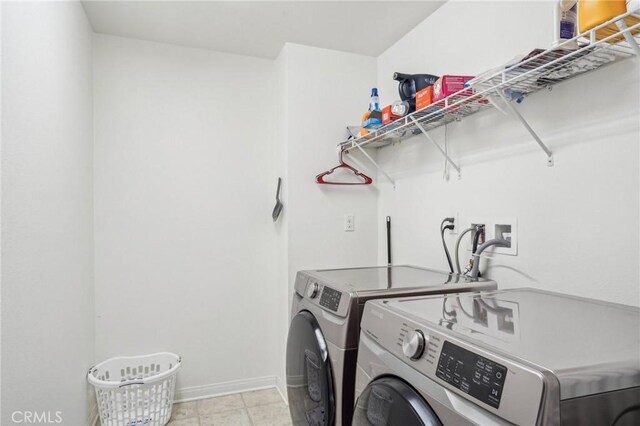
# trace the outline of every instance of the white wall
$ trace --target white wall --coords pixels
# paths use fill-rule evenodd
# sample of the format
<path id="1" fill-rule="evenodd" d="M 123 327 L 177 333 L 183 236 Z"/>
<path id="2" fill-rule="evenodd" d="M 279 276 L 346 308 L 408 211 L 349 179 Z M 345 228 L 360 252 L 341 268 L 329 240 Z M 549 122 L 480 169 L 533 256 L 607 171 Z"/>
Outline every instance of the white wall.
<path id="1" fill-rule="evenodd" d="M 289 275 L 291 285 L 296 271 L 303 269 L 362 266 L 376 264 L 375 247 L 377 240 L 375 216 L 377 190 L 375 186 L 336 186 L 315 184 L 315 178 L 317 174 L 337 165 L 338 157 L 337 143 L 346 137 L 345 125 L 358 123 L 361 115 L 367 109 L 371 87 L 375 85 L 376 75 L 375 58 L 291 44 L 287 44 L 287 124 L 289 223 Z M 355 232 L 345 232 L 343 228 L 344 216 L 347 212 L 355 215 Z"/>
<path id="2" fill-rule="evenodd" d="M 283 204 L 283 208 L 278 219 L 274 224 L 276 238 L 274 248 L 277 258 L 277 267 L 276 276 L 277 288 L 276 293 L 278 301 L 276 308 L 277 327 L 278 333 L 274 344 L 277 348 L 278 369 L 276 371 L 278 388 L 282 394 L 286 395 L 286 367 L 284 361 L 286 357 L 286 334 L 288 329 L 290 308 L 288 303 L 289 299 L 288 258 L 288 234 L 289 200 L 287 195 L 289 183 L 288 164 L 288 141 L 287 137 L 288 127 L 288 86 L 287 82 L 288 70 L 288 50 L 285 46 L 281 51 L 276 60 L 277 94 L 276 98 L 277 124 L 273 156 L 277 175 L 282 178 L 282 183 L 280 199 Z"/>
<path id="3" fill-rule="evenodd" d="M 111 356 L 169 350 L 182 354 L 186 363 L 179 376 L 180 399 L 274 383 L 283 386 L 286 335 L 294 275 L 300 269 L 362 266 L 386 263 L 384 216 L 393 216 L 395 262 L 446 268 L 436 228 L 443 217 L 458 211 L 464 224 L 472 217 L 516 216 L 519 221 L 519 256 L 495 256 L 487 272 L 504 288 L 529 285 L 631 304 L 639 304 L 640 212 L 638 62 L 627 61 L 527 98 L 521 110 L 555 152 L 556 167 L 546 168 L 544 157 L 520 125 L 492 110 L 448 127 L 449 149 L 463 167 L 462 180 L 443 181 L 441 155 L 419 138 L 376 152 L 377 158 L 399 180 L 395 191 L 369 167 L 376 184 L 368 187 L 316 186 L 314 175 L 333 166 L 337 159 L 336 143 L 345 137 L 344 125 L 358 123 L 376 81 L 385 104 L 398 97 L 392 72 L 477 73 L 551 41 L 551 31 L 523 31 L 522 27 L 551 28 L 552 6 L 538 2 L 449 2 L 377 59 L 288 43 L 276 62 L 100 35 L 94 37 L 93 86 L 90 29 L 77 3 L 3 3 L 2 134 L 2 369 L 3 425 L 13 409 L 63 410 L 66 424 L 83 424 L 87 415 L 84 373 L 91 363 Z M 276 225 L 270 221 L 277 176 L 283 176 L 284 214 Z M 344 213 L 356 215 L 356 232 L 342 230 Z M 93 264 L 95 233 L 95 359 L 94 355 Z M 445 136 L 442 128 L 432 134 L 440 141 Z"/>
<path id="4" fill-rule="evenodd" d="M 472 218 L 518 217 L 518 256 L 495 255 L 487 272 L 502 288 L 531 286 L 633 305 L 640 305 L 639 227 L 639 100 L 638 61 L 629 60 L 555 86 L 552 92 L 542 92 L 527 98 L 519 108 L 554 153 L 555 167 L 546 167 L 546 157 L 516 120 L 491 110 L 447 126 L 448 149 L 462 167 L 462 179 L 458 181 L 453 170 L 450 181 L 443 180 L 443 157 L 421 137 L 378 151 L 380 163 L 398 179 L 395 192 L 387 183 L 380 184 L 379 217 L 393 216 L 395 262 L 421 264 L 443 269 L 447 267 L 439 236 L 438 226 L 442 218 L 459 212 L 462 224 L 467 225 Z M 394 71 L 437 74 L 474 74 L 496 66 L 519 54 L 524 54 L 536 47 L 548 48 L 552 40 L 552 2 L 448 2 L 377 59 L 382 101 L 390 102 L 397 97 L 397 83 L 390 79 Z M 379 257 L 384 258 L 384 234 L 379 233 Z M 440 143 L 444 141 L 444 128 L 431 133 Z"/>
<path id="5" fill-rule="evenodd" d="M 65 2 L 55 3 L 3 2 L 2 9 L 2 349 L 2 425 L 10 425 L 13 411 L 26 410 L 48 413 L 55 420 L 57 411 L 61 412 L 64 425 L 78 425 L 87 422 L 87 395 L 86 370 L 94 362 L 93 315 L 92 133 L 92 73 L 91 30 L 80 3 Z M 22 421 L 21 413 L 13 420 Z"/>
<path id="6" fill-rule="evenodd" d="M 3 19 L 2 10 L 2 2 L 0 2 L 0 165 L 2 161 L 2 83 L 2 59 L 3 55 L 2 40 L 2 23 Z M 0 325 L 0 419 L 2 416 L 2 362 L 2 358 L 1 354 L 2 350 L 2 328 Z M 1 251 L 2 243 L 2 232 L 0 231 L 0 320 L 2 316 L 2 249 Z M 2 174 L 0 169 L 0 230 L 2 226 Z"/>
<path id="7" fill-rule="evenodd" d="M 96 35 L 95 40 L 95 200 L 97 353 L 99 359 L 118 354 L 171 350 L 182 354 L 186 362 L 179 378 L 180 398 L 196 397 L 219 391 L 246 388 L 256 378 L 278 376 L 280 389 L 284 390 L 284 362 L 290 298 L 296 271 L 303 269 L 376 264 L 376 224 L 376 187 L 322 187 L 315 184 L 314 176 L 337 163 L 336 143 L 345 137 L 344 123 L 356 123 L 367 106 L 369 92 L 376 79 L 376 63 L 374 58 L 288 44 L 275 62 L 108 36 Z M 271 220 L 277 176 L 283 176 L 284 213 L 275 225 Z M 346 233 L 342 230 L 344 213 L 356 214 L 356 232 Z M 335 63 L 341 64 L 337 75 Z"/>
<path id="8" fill-rule="evenodd" d="M 278 329 L 277 314 L 275 229 L 271 219 L 277 175 L 274 152 L 276 121 L 276 69 L 273 61 L 101 35 L 94 36 L 95 113 L 95 217 L 96 321 L 97 358 L 170 350 L 183 356 L 184 366 L 178 377 L 179 398 L 196 397 L 218 392 L 274 383 L 279 361 L 275 339 Z"/>
<path id="9" fill-rule="evenodd" d="M 377 237 L 376 216 L 377 190 L 374 185 L 353 187 L 322 185 L 315 184 L 316 175 L 336 165 L 338 158 L 337 143 L 346 137 L 345 125 L 358 123 L 361 115 L 367 108 L 370 92 L 376 81 L 376 58 L 292 44 L 286 44 L 277 61 L 284 83 L 284 121 L 282 125 L 286 143 L 280 150 L 280 155 L 286 158 L 285 211 L 287 260 L 280 266 L 285 270 L 279 275 L 288 277 L 288 285 L 280 289 L 280 296 L 290 303 L 280 308 L 286 310 L 278 345 L 281 349 L 280 362 L 282 379 L 284 376 L 285 346 L 295 274 L 298 270 L 375 265 Z M 346 213 L 355 214 L 355 232 L 343 231 L 343 219 Z"/>

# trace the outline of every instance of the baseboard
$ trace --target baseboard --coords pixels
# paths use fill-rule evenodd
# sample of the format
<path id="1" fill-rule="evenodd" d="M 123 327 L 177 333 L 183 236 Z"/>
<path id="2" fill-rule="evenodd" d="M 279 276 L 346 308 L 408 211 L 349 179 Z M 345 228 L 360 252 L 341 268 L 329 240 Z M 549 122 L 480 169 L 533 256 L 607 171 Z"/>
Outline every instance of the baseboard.
<path id="1" fill-rule="evenodd" d="M 202 399 L 236 393 L 249 391 L 276 387 L 282 396 L 283 395 L 278 383 L 279 382 L 277 376 L 266 376 L 257 378 L 245 379 L 220 383 L 176 389 L 174 400 L 177 402 L 184 402 Z M 286 402 L 286 397 L 282 399 Z"/>
<path id="2" fill-rule="evenodd" d="M 281 377 L 277 376 L 276 379 L 276 389 L 277 389 L 286 405 L 288 406 L 288 399 L 287 395 L 286 384 L 282 379 Z"/>

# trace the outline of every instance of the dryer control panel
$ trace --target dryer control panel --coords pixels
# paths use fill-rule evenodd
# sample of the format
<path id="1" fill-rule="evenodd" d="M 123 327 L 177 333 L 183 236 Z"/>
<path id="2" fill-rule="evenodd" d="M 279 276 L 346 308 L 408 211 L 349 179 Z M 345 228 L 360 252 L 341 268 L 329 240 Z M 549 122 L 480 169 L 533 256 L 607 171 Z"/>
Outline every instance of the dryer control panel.
<path id="1" fill-rule="evenodd" d="M 413 298 L 368 301 L 365 306 L 361 322 L 360 350 L 375 344 L 380 345 L 373 353 L 388 353 L 437 384 L 509 422 L 516 424 L 536 424 L 543 395 L 545 377 L 541 372 L 518 361 L 477 345 L 473 340 L 453 332 L 439 324 L 429 322 L 399 308 Z M 375 362 L 369 361 L 360 367 L 365 369 L 383 362 L 383 358 L 376 358 Z M 394 375 L 400 371 L 393 367 Z M 423 392 L 429 392 L 428 388 L 423 388 Z M 475 424 L 483 424 L 481 420 Z"/>
<path id="2" fill-rule="evenodd" d="M 505 366 L 445 340 L 441 351 L 435 375 L 442 380 L 481 401 L 497 409 L 499 407 L 507 370 Z"/>

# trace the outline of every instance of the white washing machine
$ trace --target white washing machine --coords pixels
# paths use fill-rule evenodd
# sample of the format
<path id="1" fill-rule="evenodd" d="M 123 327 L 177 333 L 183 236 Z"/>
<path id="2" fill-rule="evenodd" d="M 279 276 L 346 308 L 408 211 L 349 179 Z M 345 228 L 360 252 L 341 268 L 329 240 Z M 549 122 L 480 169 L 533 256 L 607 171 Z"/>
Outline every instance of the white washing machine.
<path id="1" fill-rule="evenodd" d="M 356 377 L 356 403 L 353 426 L 411 425 L 575 425 L 621 426 L 640 425 L 640 312 L 638 308 L 529 289 L 515 289 L 485 293 L 371 301 L 366 304 L 363 316 Z"/>
<path id="2" fill-rule="evenodd" d="M 496 288 L 495 282 L 486 280 L 476 281 L 454 274 L 409 266 L 302 271 L 297 274 L 292 306 L 292 315 L 287 344 L 287 387 L 290 410 L 294 425 L 350 425 L 354 400 L 354 387 L 361 314 L 366 301 L 370 299 L 456 292 L 491 290 Z"/>

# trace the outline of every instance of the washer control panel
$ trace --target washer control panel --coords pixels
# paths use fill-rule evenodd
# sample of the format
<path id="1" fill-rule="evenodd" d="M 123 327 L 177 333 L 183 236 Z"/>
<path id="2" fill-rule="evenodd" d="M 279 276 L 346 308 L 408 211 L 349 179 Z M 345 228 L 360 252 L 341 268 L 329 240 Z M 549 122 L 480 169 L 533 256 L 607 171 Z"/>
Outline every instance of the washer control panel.
<path id="1" fill-rule="evenodd" d="M 299 271 L 296 276 L 295 287 L 295 293 L 312 305 L 320 308 L 330 314 L 343 318 L 347 317 L 353 298 L 352 294 L 338 285 L 331 282 L 326 282 L 317 277 L 310 271 Z"/>
<path id="2" fill-rule="evenodd" d="M 413 330 L 408 333 L 404 335 L 402 342 L 402 349 L 405 356 L 413 360 L 419 359 L 422 355 L 424 351 L 425 345 L 425 341 L 427 339 L 421 330 Z"/>
<path id="3" fill-rule="evenodd" d="M 507 372 L 507 368 L 503 365 L 471 352 L 448 341 L 444 341 L 436 371 L 436 377 L 479 400 L 495 408 L 499 408 L 503 388 Z"/>
<path id="4" fill-rule="evenodd" d="M 306 294 L 308 298 L 312 299 L 317 297 L 319 291 L 319 287 L 318 283 L 314 282 L 312 282 L 308 285 Z"/>
<path id="5" fill-rule="evenodd" d="M 320 305 L 332 311 L 337 312 L 342 294 L 341 292 L 328 287 L 324 286 L 321 296 L 320 301 Z"/>

